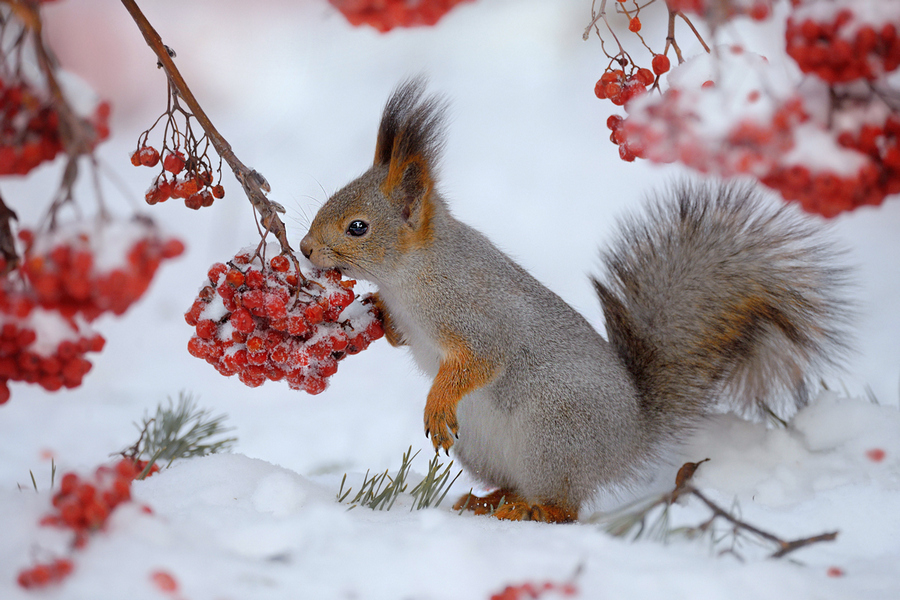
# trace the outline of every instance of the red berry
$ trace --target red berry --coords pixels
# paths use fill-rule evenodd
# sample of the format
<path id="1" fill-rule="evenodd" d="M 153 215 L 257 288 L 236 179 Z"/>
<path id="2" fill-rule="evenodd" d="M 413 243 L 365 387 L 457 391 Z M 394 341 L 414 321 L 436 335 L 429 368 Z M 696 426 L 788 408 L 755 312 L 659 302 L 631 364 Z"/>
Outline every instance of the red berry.
<path id="1" fill-rule="evenodd" d="M 147 146 L 142 148 L 138 151 L 140 164 L 147 167 L 155 167 L 159 162 L 159 154 L 157 150 L 151 146 Z"/>
<path id="2" fill-rule="evenodd" d="M 640 31 L 641 27 L 641 23 L 639 18 L 636 16 L 630 20 L 629 25 L 629 30 L 632 32 L 636 32 Z"/>
<path id="3" fill-rule="evenodd" d="M 198 336 L 205 339 L 211 339 L 215 337 L 218 330 L 218 326 L 214 321 L 207 319 L 199 321 L 196 327 L 196 331 Z"/>
<path id="4" fill-rule="evenodd" d="M 237 331 L 248 334 L 253 332 L 256 327 L 256 325 L 252 315 L 246 308 L 239 308 L 232 313 L 230 320 L 231 323 Z"/>
<path id="5" fill-rule="evenodd" d="M 177 175 L 183 171 L 186 163 L 184 156 L 180 151 L 175 151 L 177 152 L 167 154 L 163 160 L 163 166 L 164 170 Z"/>
<path id="6" fill-rule="evenodd" d="M 282 255 L 274 256 L 270 261 L 270 265 L 273 270 L 280 272 L 287 272 L 290 267 L 290 260 L 286 256 Z"/>
<path id="7" fill-rule="evenodd" d="M 176 580 L 168 571 L 158 570 L 151 573 L 150 578 L 154 585 L 161 591 L 169 593 L 177 592 L 178 588 L 178 585 Z"/>
<path id="8" fill-rule="evenodd" d="M 217 285 L 219 282 L 220 278 L 228 272 L 228 267 L 223 263 L 214 263 L 208 271 L 208 278 L 210 282 Z"/>
<path id="9" fill-rule="evenodd" d="M 880 462 L 884 460 L 886 453 L 883 449 L 879 448 L 872 448 L 865 452 L 867 458 L 873 462 Z"/>
<path id="10" fill-rule="evenodd" d="M 244 282 L 245 278 L 244 273 L 237 269 L 233 268 L 227 272 L 225 281 L 229 285 L 233 287 L 240 287 Z"/>
<path id="11" fill-rule="evenodd" d="M 636 73 L 637 80 L 641 82 L 644 86 L 648 86 L 653 84 L 655 80 L 655 76 L 653 72 L 649 69 L 645 68 L 640 68 Z"/>
<path id="12" fill-rule="evenodd" d="M 660 54 L 658 54 L 653 57 L 651 64 L 653 72 L 658 76 L 663 74 L 669 71 L 670 67 L 670 62 L 667 56 Z"/>

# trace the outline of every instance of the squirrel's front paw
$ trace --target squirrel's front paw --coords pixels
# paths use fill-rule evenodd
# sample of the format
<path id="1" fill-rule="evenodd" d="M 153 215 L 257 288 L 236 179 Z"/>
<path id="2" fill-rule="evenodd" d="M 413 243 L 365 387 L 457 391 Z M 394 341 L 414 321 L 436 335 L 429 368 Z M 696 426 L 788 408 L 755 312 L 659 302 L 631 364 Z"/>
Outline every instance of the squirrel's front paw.
<path id="1" fill-rule="evenodd" d="M 445 452 L 449 454 L 449 448 L 454 444 L 454 438 L 458 437 L 459 426 L 456 414 L 455 407 L 450 407 L 434 410 L 426 406 L 425 415 L 425 425 L 426 437 L 430 436 L 436 451 L 439 451 L 442 447 Z"/>

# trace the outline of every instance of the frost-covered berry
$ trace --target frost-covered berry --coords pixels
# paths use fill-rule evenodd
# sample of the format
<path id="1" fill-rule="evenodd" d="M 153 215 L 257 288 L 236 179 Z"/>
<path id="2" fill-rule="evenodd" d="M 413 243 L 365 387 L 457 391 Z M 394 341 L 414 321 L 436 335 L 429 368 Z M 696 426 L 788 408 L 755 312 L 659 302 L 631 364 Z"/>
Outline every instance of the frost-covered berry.
<path id="1" fill-rule="evenodd" d="M 347 355 L 358 353 L 383 335 L 383 328 L 375 306 L 353 292 L 355 281 L 343 279 L 337 270 L 317 270 L 301 256 L 290 257 L 280 254 L 277 244 L 271 244 L 264 249 L 273 257 L 266 261 L 254 255 L 256 249 L 244 249 L 228 263 L 215 263 L 208 271 L 206 281 L 184 319 L 195 329 L 187 349 L 193 356 L 204 359 L 225 376 L 236 375 L 248 387 L 257 387 L 268 381 L 285 380 L 291 388 L 317 394 L 325 389 L 328 378 L 337 371 L 338 362 Z M 295 265 L 301 265 L 302 271 L 298 272 Z"/>

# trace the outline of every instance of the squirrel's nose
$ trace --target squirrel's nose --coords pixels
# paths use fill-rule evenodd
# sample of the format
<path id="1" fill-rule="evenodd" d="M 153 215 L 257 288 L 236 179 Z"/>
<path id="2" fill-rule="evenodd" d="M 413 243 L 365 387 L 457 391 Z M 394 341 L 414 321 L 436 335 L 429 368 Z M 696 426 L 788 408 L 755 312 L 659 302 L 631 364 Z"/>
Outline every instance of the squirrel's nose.
<path id="1" fill-rule="evenodd" d="M 307 234 L 301 241 L 300 246 L 300 250 L 303 255 L 308 259 L 309 259 L 313 251 L 313 245 L 309 235 Z"/>

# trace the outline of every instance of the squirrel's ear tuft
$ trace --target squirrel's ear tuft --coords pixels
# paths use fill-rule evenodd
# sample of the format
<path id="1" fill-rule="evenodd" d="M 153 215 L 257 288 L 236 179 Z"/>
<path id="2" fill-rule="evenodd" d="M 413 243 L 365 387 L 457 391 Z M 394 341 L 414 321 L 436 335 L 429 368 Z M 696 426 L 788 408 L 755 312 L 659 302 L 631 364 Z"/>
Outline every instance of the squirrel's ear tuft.
<path id="1" fill-rule="evenodd" d="M 388 166 L 388 175 L 384 183 L 384 192 L 390 196 L 397 194 L 409 200 L 428 192 L 433 184 L 444 136 L 444 118 L 447 103 L 439 96 L 425 96 L 425 80 L 419 77 L 404 81 L 394 92 L 385 107 L 379 129 L 374 162 L 375 166 Z"/>

